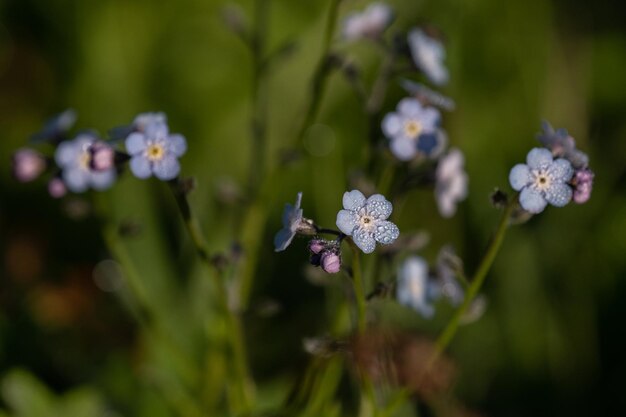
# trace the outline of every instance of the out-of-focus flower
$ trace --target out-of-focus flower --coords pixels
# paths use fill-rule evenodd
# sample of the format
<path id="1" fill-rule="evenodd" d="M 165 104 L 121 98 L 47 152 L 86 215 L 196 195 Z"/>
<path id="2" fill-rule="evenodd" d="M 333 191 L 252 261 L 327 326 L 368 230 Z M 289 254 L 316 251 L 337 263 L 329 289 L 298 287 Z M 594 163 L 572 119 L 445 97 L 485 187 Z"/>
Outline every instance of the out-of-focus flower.
<path id="1" fill-rule="evenodd" d="M 85 133 L 77 136 L 74 140 L 61 142 L 58 147 L 55 153 L 55 160 L 62 171 L 61 176 L 68 190 L 75 192 L 83 192 L 90 188 L 98 190 L 102 190 L 111 186 L 116 178 L 116 172 L 114 167 L 105 170 L 95 171 L 91 168 L 91 147 L 101 142 L 93 134 Z"/>
<path id="2" fill-rule="evenodd" d="M 444 110 L 453 111 L 456 105 L 454 100 L 440 93 L 429 88 L 423 84 L 406 79 L 401 79 L 400 84 L 408 93 L 416 98 L 426 105 L 430 105 L 438 107 Z"/>
<path id="3" fill-rule="evenodd" d="M 417 28 L 411 30 L 408 34 L 408 43 L 412 58 L 415 64 L 434 85 L 442 85 L 447 83 L 449 78 L 448 71 L 443 62 L 445 55 L 445 50 L 441 41 L 428 35 L 421 28 Z"/>
<path id="4" fill-rule="evenodd" d="M 541 213 L 548 203 L 558 207 L 565 206 L 572 199 L 572 190 L 568 184 L 574 173 L 573 169 L 569 161 L 561 158 L 554 160 L 551 152 L 544 148 L 534 148 L 527 154 L 527 164 L 518 164 L 512 168 L 509 177 L 511 185 L 515 190 L 520 191 L 519 201 L 523 209 L 531 213 Z"/>
<path id="5" fill-rule="evenodd" d="M 64 139 L 69 131 L 75 124 L 77 117 L 76 112 L 72 109 L 68 109 L 63 112 L 53 117 L 47 121 L 42 129 L 31 136 L 31 141 L 34 143 L 49 141 L 58 141 Z"/>
<path id="6" fill-rule="evenodd" d="M 390 141 L 390 148 L 393 154 L 399 159 L 405 161 L 420 155 L 433 158 L 439 155 L 447 142 L 445 135 L 438 127 L 440 119 L 440 114 L 438 110 L 432 107 L 424 106 L 415 98 L 406 98 L 400 101 L 395 112 L 388 113 L 382 121 L 382 131 Z"/>
<path id="7" fill-rule="evenodd" d="M 46 160 L 40 153 L 32 149 L 27 148 L 23 148 L 17 150 L 14 154 L 12 160 L 12 171 L 14 178 L 21 182 L 29 182 L 34 180 L 40 176 L 46 169 Z"/>
<path id="8" fill-rule="evenodd" d="M 146 179 L 153 175 L 162 180 L 170 180 L 176 178 L 180 171 L 180 165 L 178 159 L 187 151 L 187 146 L 185 138 L 179 134 L 169 134 L 168 126 L 165 123 L 153 122 L 144 127 L 142 131 L 133 132 L 126 139 L 125 143 L 127 151 L 131 156 L 130 165 L 130 169 L 135 176 L 142 179 Z"/>
<path id="9" fill-rule="evenodd" d="M 48 184 L 48 191 L 50 195 L 54 198 L 60 198 L 64 196 L 67 192 L 67 188 L 64 182 L 60 178 L 54 177 Z"/>
<path id="10" fill-rule="evenodd" d="M 594 174 L 588 167 L 583 169 L 577 170 L 572 179 L 572 185 L 574 186 L 573 197 L 573 201 L 578 204 L 582 204 L 588 201 L 591 195 L 593 184 Z"/>
<path id="11" fill-rule="evenodd" d="M 375 194 L 366 199 L 364 195 L 359 190 L 354 190 L 343 194 L 343 205 L 344 209 L 339 211 L 337 215 L 336 224 L 341 231 L 345 234 L 352 237 L 355 244 L 365 253 L 369 253 L 373 252 L 376 246 L 376 242 L 383 244 L 390 244 L 398 238 L 399 234 L 399 228 L 393 223 L 386 220 L 391 214 L 393 207 L 391 203 L 385 199 L 385 197 L 379 194 Z"/>
<path id="12" fill-rule="evenodd" d="M 466 198 L 468 189 L 468 176 L 464 169 L 464 156 L 460 150 L 453 148 L 443 157 L 439 161 L 436 172 L 435 196 L 440 213 L 443 217 L 451 217 L 455 214 L 457 202 L 464 200 Z"/>
<path id="13" fill-rule="evenodd" d="M 326 248 L 327 244 L 327 242 L 321 239 L 314 239 L 309 242 L 309 243 L 308 247 L 312 254 L 319 254 Z"/>
<path id="14" fill-rule="evenodd" d="M 165 114 L 161 112 L 145 112 L 147 113 L 142 113 L 136 116 L 132 123 L 128 125 L 120 126 L 113 128 L 109 132 L 110 137 L 114 140 L 122 140 L 127 138 L 132 132 L 145 132 L 146 127 L 152 124 L 163 124 L 167 126 L 167 118 Z"/>
<path id="15" fill-rule="evenodd" d="M 560 157 L 568 160 L 575 169 L 587 168 L 589 160 L 586 154 L 576 148 L 575 140 L 568 133 L 566 129 L 560 128 L 555 131 L 549 122 L 543 120 L 542 127 L 543 132 L 537 135 L 537 139 L 547 148 L 551 151 L 554 157 Z"/>
<path id="16" fill-rule="evenodd" d="M 343 24 L 343 37 L 347 40 L 352 41 L 366 38 L 371 39 L 375 39 L 379 38 L 391 23 L 393 19 L 393 13 L 391 8 L 387 4 L 375 2 L 369 5 L 363 12 L 357 13 L 353 13 L 346 18 Z"/>
<path id="17" fill-rule="evenodd" d="M 307 234 L 315 234 L 315 228 L 310 220 L 303 218 L 303 211 L 301 208 L 302 192 L 299 192 L 294 205 L 287 203 L 284 209 L 282 219 L 283 228 L 276 233 L 274 240 L 275 251 L 278 252 L 285 250 L 289 246 L 296 234 L 300 233 Z"/>
<path id="18" fill-rule="evenodd" d="M 462 270 L 462 261 L 456 254 L 453 248 L 449 246 L 445 246 L 440 249 L 437 259 L 436 267 L 437 275 L 441 296 L 448 299 L 451 305 L 455 307 L 460 305 L 463 301 L 465 297 L 465 292 L 457 277 Z"/>
<path id="19" fill-rule="evenodd" d="M 405 260 L 398 270 L 397 291 L 397 298 L 399 303 L 410 307 L 418 312 L 426 318 L 431 318 L 434 313 L 434 307 L 431 303 L 435 300 L 438 291 L 429 278 L 429 270 L 428 265 L 424 259 L 416 256 L 411 256 Z"/>

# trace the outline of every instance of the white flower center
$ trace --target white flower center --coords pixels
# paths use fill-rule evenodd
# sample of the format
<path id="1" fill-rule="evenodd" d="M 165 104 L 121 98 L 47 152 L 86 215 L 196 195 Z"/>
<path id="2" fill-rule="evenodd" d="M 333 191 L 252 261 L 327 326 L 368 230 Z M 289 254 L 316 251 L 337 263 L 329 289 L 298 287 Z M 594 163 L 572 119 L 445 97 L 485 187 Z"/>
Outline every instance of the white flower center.
<path id="1" fill-rule="evenodd" d="M 359 220 L 360 227 L 365 230 L 367 231 L 371 231 L 374 227 L 374 219 L 372 216 L 366 215 L 362 215 Z"/>
<path id="2" fill-rule="evenodd" d="M 158 161 L 162 159 L 165 155 L 165 151 L 163 145 L 158 143 L 152 143 L 147 147 L 146 152 L 146 157 L 151 161 Z"/>
<path id="3" fill-rule="evenodd" d="M 407 120 L 404 125 L 404 131 L 405 135 L 413 139 L 417 137 L 420 133 L 422 130 L 422 126 L 420 122 L 416 120 Z"/>
<path id="4" fill-rule="evenodd" d="M 533 183 L 534 187 L 539 190 L 544 191 L 551 187 L 552 179 L 550 175 L 544 170 L 539 170 L 534 172 L 534 176 Z"/>

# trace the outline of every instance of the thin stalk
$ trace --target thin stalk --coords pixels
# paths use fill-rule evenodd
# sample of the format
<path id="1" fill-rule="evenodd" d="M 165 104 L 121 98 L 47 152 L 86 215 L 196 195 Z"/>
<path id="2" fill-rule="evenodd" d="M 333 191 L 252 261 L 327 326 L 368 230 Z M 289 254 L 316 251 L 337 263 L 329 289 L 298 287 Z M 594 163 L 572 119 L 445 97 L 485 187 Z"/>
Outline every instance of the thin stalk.
<path id="1" fill-rule="evenodd" d="M 515 196 L 505 208 L 495 233 L 480 264 L 474 275 L 466 292 L 464 300 L 436 342 L 435 351 L 428 362 L 427 371 L 437 359 L 453 338 L 457 331 L 463 316 L 480 290 L 502 244 L 509 224 L 510 217 L 517 201 Z"/>
<path id="2" fill-rule="evenodd" d="M 350 237 L 347 240 L 353 253 L 352 260 L 352 279 L 354 288 L 354 292 L 357 308 L 357 328 L 359 334 L 364 332 L 366 325 L 366 305 L 360 259 L 360 250 Z"/>

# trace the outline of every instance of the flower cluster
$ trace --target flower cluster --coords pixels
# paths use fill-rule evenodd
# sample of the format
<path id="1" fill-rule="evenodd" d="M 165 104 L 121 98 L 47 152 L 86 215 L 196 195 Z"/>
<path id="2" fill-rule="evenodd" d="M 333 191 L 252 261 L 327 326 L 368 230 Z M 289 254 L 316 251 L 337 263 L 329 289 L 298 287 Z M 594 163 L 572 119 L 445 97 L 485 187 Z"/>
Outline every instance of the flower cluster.
<path id="1" fill-rule="evenodd" d="M 32 136 L 31 142 L 52 147 L 52 152 L 46 152 L 28 148 L 20 149 L 13 154 L 13 175 L 19 182 L 31 182 L 47 172 L 51 174 L 48 185 L 51 196 L 58 198 L 64 196 L 68 191 L 78 193 L 84 192 L 89 189 L 104 190 L 111 187 L 128 162 L 131 171 L 137 178 L 147 178 L 153 175 L 162 180 L 171 180 L 177 177 L 180 171 L 179 159 L 186 151 L 186 139 L 180 135 L 170 135 L 165 115 L 161 113 L 145 113 L 138 115 L 131 125 L 111 129 L 108 140 L 100 138 L 94 131 L 83 131 L 70 138 L 69 133 L 76 120 L 76 113 L 72 110 L 67 110 L 47 122 L 41 131 Z M 124 141 L 125 149 L 120 149 L 119 141 Z"/>
<path id="2" fill-rule="evenodd" d="M 548 204 L 558 207 L 562 207 L 566 205 L 573 199 L 575 203 L 582 204 L 589 200 L 593 184 L 594 173 L 588 167 L 588 156 L 576 148 L 575 141 L 564 128 L 555 131 L 549 123 L 544 122 L 542 133 L 538 135 L 538 139 L 546 148 L 534 148 L 528 153 L 525 164 L 517 164 L 511 170 L 509 176 L 510 183 L 514 190 L 519 191 L 519 202 L 522 208 L 530 213 L 536 214 L 542 212 Z"/>

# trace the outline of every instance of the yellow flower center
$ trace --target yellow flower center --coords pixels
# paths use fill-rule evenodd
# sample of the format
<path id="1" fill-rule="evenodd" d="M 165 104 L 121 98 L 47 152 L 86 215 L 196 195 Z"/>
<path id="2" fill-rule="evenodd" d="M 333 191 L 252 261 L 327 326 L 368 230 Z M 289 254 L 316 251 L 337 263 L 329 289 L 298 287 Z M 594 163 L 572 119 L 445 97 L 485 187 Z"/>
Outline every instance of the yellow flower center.
<path id="1" fill-rule="evenodd" d="M 420 133 L 422 129 L 422 124 L 415 120 L 410 120 L 406 122 L 405 121 L 404 129 L 405 135 L 411 138 L 416 138 Z"/>
<path id="2" fill-rule="evenodd" d="M 148 159 L 152 161 L 161 160 L 164 156 L 165 152 L 163 146 L 160 144 L 152 144 L 150 145 L 149 145 L 146 151 L 146 155 Z"/>
<path id="3" fill-rule="evenodd" d="M 88 151 L 84 151 L 80 154 L 79 161 L 79 166 L 83 169 L 87 170 L 90 168 L 91 156 L 89 152 Z"/>

